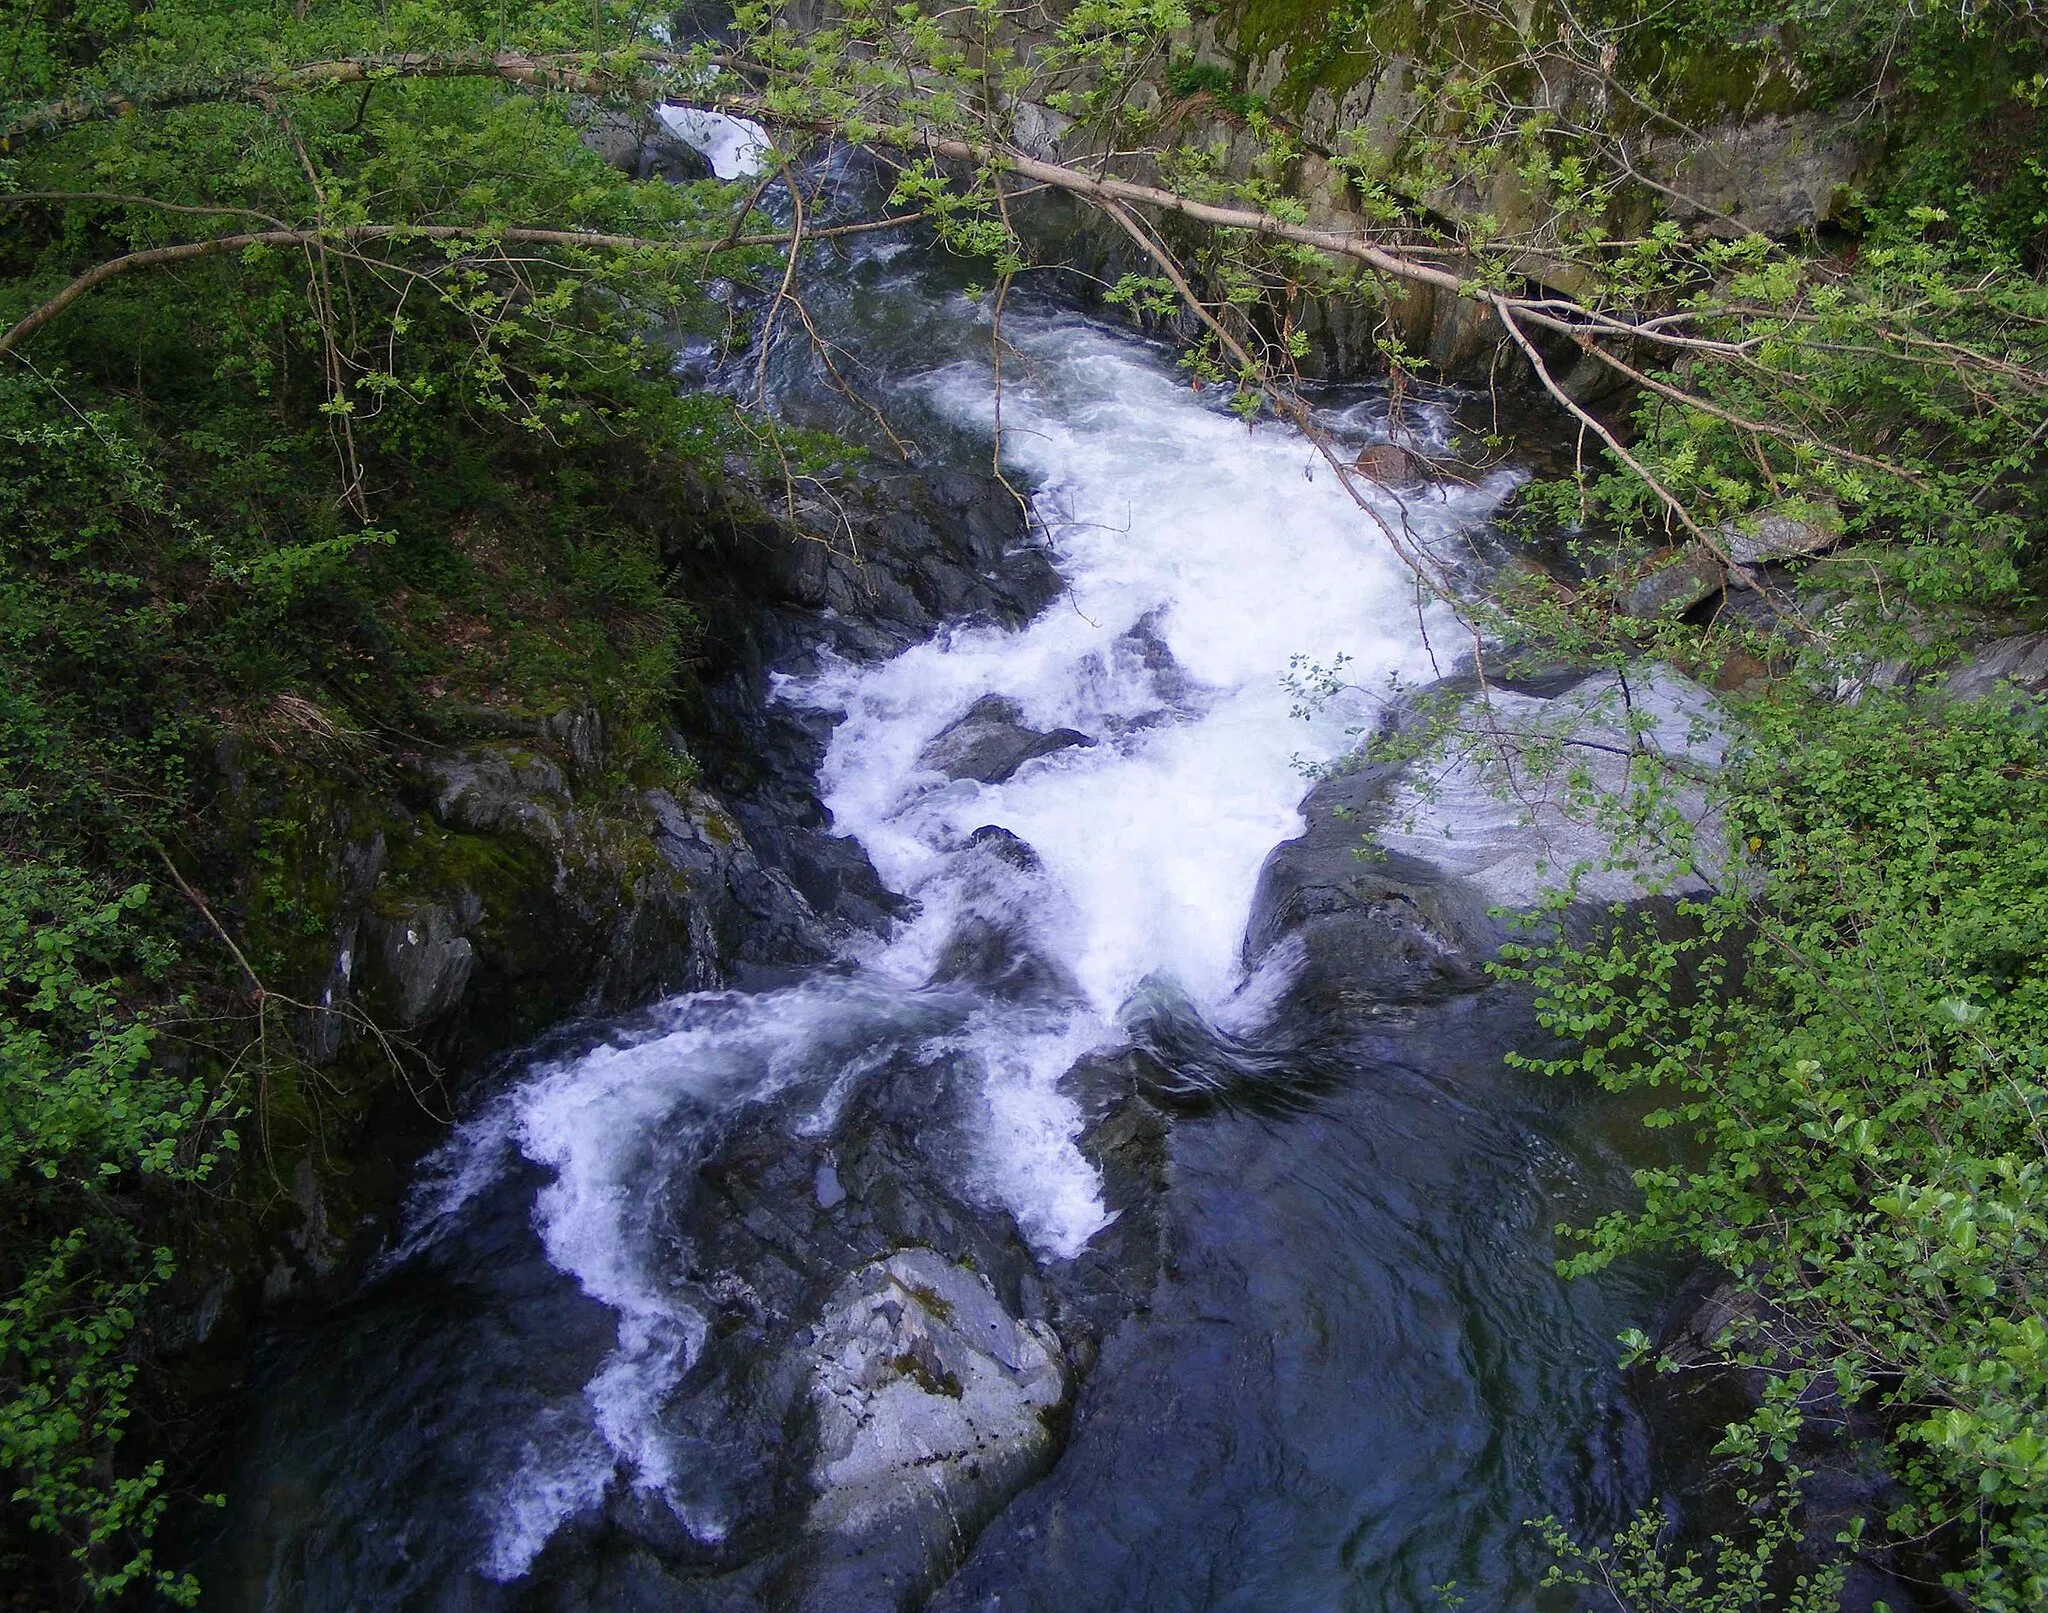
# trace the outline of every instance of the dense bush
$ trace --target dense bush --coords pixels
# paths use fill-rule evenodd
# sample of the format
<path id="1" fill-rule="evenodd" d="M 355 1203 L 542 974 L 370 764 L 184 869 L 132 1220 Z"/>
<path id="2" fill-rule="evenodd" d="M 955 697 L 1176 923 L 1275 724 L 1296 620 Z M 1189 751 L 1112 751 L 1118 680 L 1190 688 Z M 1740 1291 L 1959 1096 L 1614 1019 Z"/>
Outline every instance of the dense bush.
<path id="1" fill-rule="evenodd" d="M 2048 1338 L 2040 1314 L 2048 1257 L 2048 731 L 2037 713 L 1998 702 L 1931 710 L 1880 696 L 1852 706 L 1774 698 L 1753 706 L 1725 805 L 1736 854 L 1754 875 L 1680 908 L 1694 924 L 1677 940 L 1626 922 L 1598 946 L 1522 949 L 1516 964 L 1536 986 L 1545 1022 L 1577 1045 L 1544 1067 L 1657 1098 L 1644 1123 L 1689 1135 L 1692 1162 L 1639 1173 L 1644 1206 L 1587 1228 L 1577 1273 L 1646 1247 L 1696 1250 L 1772 1299 L 1794 1328 L 1731 1338 L 1730 1349 L 1772 1371 L 1765 1407 L 1730 1449 L 1785 1461 L 1811 1384 L 1826 1377 L 1845 1402 L 1872 1402 L 1894 1433 L 1896 1469 L 1914 1498 L 1886 1522 L 1901 1537 L 1939 1534 L 1973 1563 L 1964 1582 L 1979 1606 L 2019 1610 L 2048 1599 Z"/>

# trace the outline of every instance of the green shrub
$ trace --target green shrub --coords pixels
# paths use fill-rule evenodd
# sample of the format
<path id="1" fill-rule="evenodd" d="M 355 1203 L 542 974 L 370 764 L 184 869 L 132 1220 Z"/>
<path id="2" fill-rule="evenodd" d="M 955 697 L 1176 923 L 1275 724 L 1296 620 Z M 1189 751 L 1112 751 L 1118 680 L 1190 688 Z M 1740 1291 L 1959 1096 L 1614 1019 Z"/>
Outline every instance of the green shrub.
<path id="1" fill-rule="evenodd" d="M 1770 1370 L 1775 1390 L 1729 1448 L 1754 1461 L 1788 1459 L 1804 1386 L 1825 1375 L 1847 1402 L 1869 1402 L 1891 1431 L 1893 1465 L 1911 1497 L 1885 1522 L 1898 1538 L 1932 1535 L 1968 1564 L 1953 1582 L 1990 1613 L 2016 1613 L 2048 1603 L 2048 1331 L 2040 1318 L 2048 1261 L 2048 732 L 2038 712 L 1995 702 L 1935 709 L 1880 695 L 1848 707 L 1779 694 L 1748 711 L 1747 744 L 1725 804 L 1738 869 L 1725 894 L 1681 905 L 1694 930 L 1674 939 L 1622 918 L 1600 943 L 1513 948 L 1506 972 L 1534 984 L 1544 1023 L 1578 1045 L 1538 1066 L 1658 1099 L 1645 1124 L 1681 1131 L 1697 1149 L 1688 1162 L 1639 1172 L 1644 1206 L 1584 1229 L 1585 1248 L 1566 1269 L 1584 1273 L 1633 1250 L 1673 1247 L 1704 1254 L 1783 1310 L 1800 1341 L 1735 1336 L 1729 1350 Z"/>

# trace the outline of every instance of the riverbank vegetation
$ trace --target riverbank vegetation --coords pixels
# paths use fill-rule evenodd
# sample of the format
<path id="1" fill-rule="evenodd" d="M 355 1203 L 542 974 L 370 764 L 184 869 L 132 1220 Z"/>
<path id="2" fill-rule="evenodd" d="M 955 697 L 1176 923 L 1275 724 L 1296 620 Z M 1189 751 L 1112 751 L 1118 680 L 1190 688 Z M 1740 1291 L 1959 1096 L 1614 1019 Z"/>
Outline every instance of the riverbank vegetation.
<path id="1" fill-rule="evenodd" d="M 816 467 L 752 405 L 681 390 L 670 373 L 677 332 L 730 335 L 726 281 L 797 322 L 805 215 L 769 223 L 755 183 L 635 184 L 588 149 L 592 119 L 663 99 L 754 116 L 775 134 L 779 175 L 835 146 L 872 152 L 895 177 L 887 206 L 988 262 L 992 311 L 1045 254 L 1022 215 L 1054 192 L 1082 206 L 1115 267 L 1110 300 L 1180 331 L 1192 376 L 1315 432 L 1301 372 L 1332 309 L 1351 310 L 1397 383 L 1427 370 L 1416 309 L 1478 322 L 1492 380 L 1568 423 L 1575 462 L 1521 494 L 1519 521 L 1561 541 L 1490 598 L 1387 522 L 1422 582 L 1460 605 L 1491 668 L 1522 652 L 1598 666 L 1664 659 L 1725 688 L 1741 743 L 1719 786 L 1731 877 L 1680 939 L 1636 929 L 1511 960 L 1585 1049 L 1570 1068 L 1666 1099 L 1655 1119 L 1698 1137 L 1693 1163 L 1644 1176 L 1645 1210 L 1589 1230 L 1577 1269 L 1650 1246 L 1710 1257 L 1795 1326 L 1727 1340 L 1775 1385 L 1730 1456 L 1781 1471 L 1819 1384 L 1878 1419 L 1902 1498 L 1870 1527 L 1990 1610 L 2048 1602 L 2048 1337 L 2042 1330 L 2044 740 L 2030 701 L 1944 705 L 1912 685 L 1980 639 L 2035 625 L 2048 494 L 2048 33 L 2032 6 L 1687 0 L 1681 6 L 1267 3 L 1195 13 L 1171 0 L 1090 0 L 1050 16 L 976 5 L 933 18 L 854 2 L 804 29 L 747 5 L 714 49 L 630 8 L 205 4 L 49 6 L 8 0 L 0 65 L 0 854 L 0 1460 L 11 1472 L 10 1570 L 100 1600 L 197 1593 L 150 1541 L 184 1474 L 155 1334 L 198 1305 L 190 1273 L 245 1267 L 293 1196 L 279 1165 L 417 1055 L 354 1025 L 360 1082 L 311 1063 L 325 912 L 297 803 L 322 780 L 375 778 L 402 744 L 459 741 L 484 714 L 601 709 L 622 770 L 676 769 L 663 718 L 696 624 L 674 551 L 734 454 L 786 486 Z M 1659 154 L 1728 127 L 1807 115 L 1860 146 L 1851 192 L 1767 235 L 1747 228 Z M 1332 122 L 1312 109 L 1398 79 L 1400 117 Z M 1368 520 L 1383 505 L 1358 469 L 1331 458 Z M 1704 587 L 1643 589 L 1685 567 Z"/>
<path id="2" fill-rule="evenodd" d="M 9 123 L 0 189 L 0 918 L 0 1465 L 7 1469 L 6 1570 L 56 1600 L 68 1579 L 90 1599 L 193 1594 L 185 1568 L 152 1555 L 153 1528 L 191 1479 L 164 1462 L 204 1403 L 174 1390 L 160 1362 L 212 1282 L 251 1267 L 295 1209 L 294 1171 L 318 1165 L 380 1091 L 402 1078 L 432 1100 L 432 1067 L 360 1006 L 326 1007 L 336 880 L 329 817 L 392 792 L 401 753 L 569 710 L 597 714 L 612 769 L 656 776 L 686 765 L 664 737 L 697 622 L 673 575 L 702 519 L 706 469 L 757 446 L 716 399 L 684 394 L 669 378 L 673 335 L 724 317 L 699 295 L 707 275 L 744 272 L 759 250 L 733 244 L 731 186 L 635 184 L 586 148 L 574 103 L 486 80 L 424 78 L 284 96 L 257 91 L 80 124 L 56 138 Z M 582 48 L 590 9 L 523 7 L 509 36 L 490 7 L 45 6 L 0 8 L 0 101 L 12 114 L 128 71 L 181 95 L 262 64 L 369 51 Z M 85 272 L 118 270 L 67 303 Z"/>

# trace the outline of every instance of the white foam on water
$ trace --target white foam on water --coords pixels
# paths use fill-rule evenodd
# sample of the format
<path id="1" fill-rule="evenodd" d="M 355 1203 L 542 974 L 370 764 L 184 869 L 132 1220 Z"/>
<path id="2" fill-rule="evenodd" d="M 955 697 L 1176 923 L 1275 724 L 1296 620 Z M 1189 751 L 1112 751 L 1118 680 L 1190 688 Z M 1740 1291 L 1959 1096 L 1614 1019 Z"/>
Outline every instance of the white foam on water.
<path id="1" fill-rule="evenodd" d="M 1057 951 L 1097 1013 L 1108 1017 L 1146 974 L 1168 971 L 1199 1001 L 1214 1005 L 1237 984 L 1239 940 L 1259 867 L 1275 844 L 1299 831 L 1300 759 L 1325 760 L 1343 751 L 1361 710 L 1340 700 L 1312 724 L 1290 720 L 1289 659 L 1348 656 L 1357 683 L 1429 674 L 1409 575 L 1380 533 L 1294 431 L 1266 422 L 1254 428 L 1203 406 L 1148 349 L 1071 320 L 1009 323 L 1005 330 L 1024 358 L 1002 401 L 1007 448 L 1024 473 L 1046 489 L 1037 502 L 1070 592 L 1021 632 L 981 629 L 947 634 L 877 667 L 833 666 L 811 682 L 785 686 L 785 697 L 846 711 L 824 764 L 825 797 L 839 828 L 860 838 L 887 882 L 922 898 L 975 827 L 993 823 L 1020 835 L 1046 862 L 1071 916 Z M 918 766 L 918 755 L 937 733 L 988 693 L 1014 698 L 1033 728 L 1074 727 L 1101 742 L 1033 761 L 1004 784 L 945 783 Z M 1430 537 L 1460 529 L 1488 512 L 1514 483 L 1504 475 L 1472 489 L 1384 497 L 1386 518 Z M 992 421 L 993 393 L 985 367 L 960 364 L 924 381 L 939 407 L 966 420 Z M 1181 686 L 1170 693 L 1129 636 L 1141 623 L 1172 658 Z"/>
<path id="2" fill-rule="evenodd" d="M 1368 714 L 1362 701 L 1340 699 L 1306 725 L 1284 678 L 1293 657 L 1350 658 L 1349 675 L 1360 686 L 1431 672 L 1411 579 L 1384 536 L 1295 431 L 1267 422 L 1254 427 L 1204 406 L 1149 349 L 1071 319 L 1006 324 L 1019 355 L 1001 403 L 1008 457 L 1041 489 L 1036 508 L 1069 592 L 1020 632 L 979 627 L 948 633 L 878 666 L 829 665 L 813 679 L 783 684 L 784 698 L 845 712 L 822 767 L 825 798 L 838 827 L 861 840 L 886 882 L 920 900 L 922 916 L 875 965 L 914 984 L 962 916 L 987 910 L 960 876 L 963 842 L 983 824 L 1007 829 L 1033 847 L 1049 875 L 1029 921 L 1033 943 L 1072 976 L 1083 1004 L 1058 1031 L 981 1051 L 988 1095 L 983 1181 L 1045 1254 L 1070 1255 L 1103 1221 L 1098 1187 L 1074 1144 L 1080 1113 L 1056 1084 L 1072 1056 L 1112 1037 L 1116 1010 L 1147 976 L 1168 975 L 1219 1022 L 1249 1023 L 1270 1009 L 1278 975 L 1239 1000 L 1241 938 L 1260 866 L 1275 845 L 1300 831 L 1301 765 L 1341 755 Z M 934 737 L 991 693 L 1012 698 L 1034 729 L 1075 728 L 1098 742 L 1034 760 L 997 785 L 947 780 L 919 763 Z M 1385 520 L 1430 542 L 1483 518 L 1515 483 L 1504 474 L 1475 487 L 1377 497 Z M 965 362 L 923 378 L 928 398 L 953 418 L 994 426 L 994 387 L 987 367 Z"/>
<path id="3" fill-rule="evenodd" d="M 876 666 L 829 663 L 811 678 L 779 681 L 781 698 L 841 712 L 820 783 L 839 830 L 858 837 L 885 881 L 921 906 L 860 968 L 757 997 L 712 993 L 671 1004 L 667 1033 L 538 1068 L 454 1142 L 419 1201 L 421 1231 L 444 1224 L 517 1151 L 555 1174 L 533 1211 L 549 1260 L 618 1314 L 618 1340 L 572 1417 L 537 1434 L 518 1473 L 486 1504 L 494 1535 L 480 1568 L 497 1579 L 518 1577 L 563 1520 L 597 1505 L 614 1472 L 665 1494 L 680 1476 L 661 1410 L 703 1345 L 705 1321 L 676 1293 L 671 1194 L 685 1194 L 720 1116 L 753 1096 L 810 1083 L 801 1131 L 825 1129 L 857 1079 L 896 1046 L 953 1062 L 975 1092 L 962 1191 L 1007 1208 L 1042 1257 L 1071 1258 L 1108 1220 L 1098 1178 L 1075 1144 L 1082 1117 L 1058 1082 L 1079 1057 L 1117 1040 L 1117 1011 L 1146 979 L 1171 981 L 1218 1024 L 1251 1029 L 1270 1012 L 1295 962 L 1283 952 L 1247 982 L 1238 955 L 1259 868 L 1274 845 L 1300 831 L 1301 766 L 1341 755 L 1369 704 L 1341 699 L 1304 724 L 1285 678 L 1293 657 L 1349 658 L 1356 683 L 1430 672 L 1411 576 L 1300 436 L 1271 422 L 1252 427 L 1203 405 L 1157 351 L 1067 317 L 1005 322 L 1018 355 L 1001 403 L 1007 457 L 1030 482 L 1068 592 L 1022 630 L 959 628 Z M 1014 699 L 1033 728 L 1073 727 L 1096 742 L 1032 760 L 1001 784 L 949 780 L 919 760 L 934 736 L 991 693 Z M 948 947 L 971 919 L 1010 935 L 1040 964 L 1043 990 L 1022 1002 L 945 975 Z M 1503 474 L 1477 487 L 1385 497 L 1384 515 L 1429 541 L 1482 519 L 1514 483 Z M 911 383 L 957 423 L 992 425 L 996 399 L 986 366 L 959 363 Z M 984 824 L 1008 829 L 1036 854 L 968 842 Z"/>
<path id="4" fill-rule="evenodd" d="M 666 106 L 658 108 L 658 116 L 674 136 L 707 158 L 717 179 L 728 181 L 758 176 L 767 166 L 772 148 L 764 128 L 751 120 L 693 108 Z"/>
<path id="5" fill-rule="evenodd" d="M 541 1414 L 525 1443 L 520 1466 L 492 1497 L 488 1507 L 493 1530 L 479 1568 L 487 1577 L 503 1583 L 523 1576 L 564 1520 L 600 1506 L 617 1460 L 593 1427 L 573 1410 L 551 1408 Z"/>
<path id="6" fill-rule="evenodd" d="M 449 1137 L 420 1162 L 405 1197 L 399 1239 L 372 1264 L 373 1276 L 403 1264 L 439 1240 L 456 1223 L 470 1203 L 502 1177 L 512 1160 L 516 1117 L 511 1102 L 501 1094 L 456 1127 Z"/>
<path id="7" fill-rule="evenodd" d="M 580 1413 L 556 1413 L 531 1441 L 519 1471 L 484 1502 L 491 1538 L 479 1567 L 495 1579 L 517 1578 L 563 1521 L 598 1504 L 614 1471 L 642 1490 L 667 1493 L 677 1476 L 676 1452 L 660 1416 L 664 1402 L 702 1349 L 706 1323 L 671 1281 L 673 1195 L 685 1193 L 720 1118 L 742 1102 L 839 1069 L 875 1039 L 875 1027 L 894 1013 L 898 994 L 857 982 L 822 979 L 770 994 L 703 993 L 671 1005 L 669 1030 L 633 1045 L 604 1045 L 578 1057 L 538 1066 L 476 1123 L 510 1130 L 526 1158 L 556 1173 L 534 1200 L 534 1221 L 549 1262 L 618 1314 L 617 1343 L 585 1388 Z M 707 1540 L 722 1532 L 720 1521 L 677 1510 Z"/>
<path id="8" fill-rule="evenodd" d="M 1216 1006 L 1211 1017 L 1217 1028 L 1234 1036 L 1247 1036 L 1269 1023 L 1306 961 L 1307 949 L 1299 934 L 1289 934 L 1265 950 L 1256 968 L 1230 998 Z"/>
<path id="9" fill-rule="evenodd" d="M 975 1183 L 981 1195 L 1009 1208 L 1025 1238 L 1043 1255 L 1070 1259 L 1112 1218 L 1103 1205 L 1099 1176 L 1075 1146 L 1080 1114 L 1057 1084 L 1078 1059 L 1105 1043 L 1105 1026 L 1085 1012 L 1067 1015 L 1049 1025 L 1037 1014 L 1021 1022 L 1017 1013 L 993 1009 L 971 1018 L 954 1046 L 979 1078 L 981 1127 L 972 1141 Z"/>

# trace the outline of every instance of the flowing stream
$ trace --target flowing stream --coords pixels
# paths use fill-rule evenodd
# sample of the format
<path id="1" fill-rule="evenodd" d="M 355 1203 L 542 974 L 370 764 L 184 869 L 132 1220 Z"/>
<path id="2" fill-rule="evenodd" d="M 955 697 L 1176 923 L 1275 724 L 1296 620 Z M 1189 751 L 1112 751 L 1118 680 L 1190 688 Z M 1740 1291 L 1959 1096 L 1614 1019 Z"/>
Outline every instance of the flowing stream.
<path id="1" fill-rule="evenodd" d="M 892 933 L 786 987 L 687 996 L 514 1065 L 420 1169 L 402 1232 L 357 1302 L 266 1353 L 249 1444 L 250 1503 L 225 1554 L 224 1601 L 283 1608 L 697 1605 L 605 1534 L 608 1494 L 673 1519 L 675 1562 L 716 1550 L 744 1508 L 713 1444 L 673 1411 L 712 1325 L 677 1216 L 734 1115 L 774 1100 L 795 1139 L 840 1125 L 868 1073 L 897 1060 L 946 1061 L 964 1098 L 933 1120 L 930 1168 L 966 1202 L 1012 1220 L 1046 1271 L 1082 1258 L 1113 1220 L 1065 1074 L 1163 1008 L 1225 1047 L 1269 1037 L 1290 956 L 1243 968 L 1242 938 L 1262 860 L 1299 829 L 1305 767 L 1341 756 L 1368 711 L 1342 698 L 1304 719 L 1287 677 L 1296 658 L 1349 657 L 1353 683 L 1433 675 L 1411 578 L 1298 434 L 1268 421 L 1251 428 L 1185 383 L 1167 351 L 1046 301 L 1010 312 L 999 422 L 1008 476 L 1029 489 L 1066 592 L 1021 631 L 962 625 L 879 665 L 826 660 L 777 684 L 777 699 L 835 716 L 821 795 L 913 911 Z M 1513 1004 L 1491 998 L 1358 1030 L 1317 1099 L 1285 1114 L 1222 1112 L 1177 1123 L 1171 1140 L 1172 1254 L 1155 1290 L 1102 1347 L 1058 1465 L 994 1521 L 935 1605 L 1042 1609 L 1405 1608 L 1534 1606 L 1540 1559 L 1524 1520 L 1553 1511 L 1597 1524 L 1641 1500 L 1641 1439 L 1615 1389 L 1611 1340 L 1646 1304 L 1625 1278 L 1568 1286 L 1552 1275 L 1551 1223 L 1616 1202 L 1626 1179 L 1595 1110 L 1502 1069 L 1500 1047 L 1529 1031 Z M 998 421 L 986 306 L 893 246 L 856 254 L 827 312 L 899 416 L 984 454 Z M 932 746 L 990 695 L 1028 732 L 1079 735 L 993 783 L 945 775 Z M 1438 543 L 1484 522 L 1515 482 L 1508 472 L 1387 507 Z M 1351 446 L 1387 435 L 1383 398 L 1333 393 L 1327 424 Z M 956 966 L 962 934 L 998 935 L 1015 968 L 996 985 Z M 1441 434 L 1442 413 L 1413 407 L 1403 429 Z"/>

